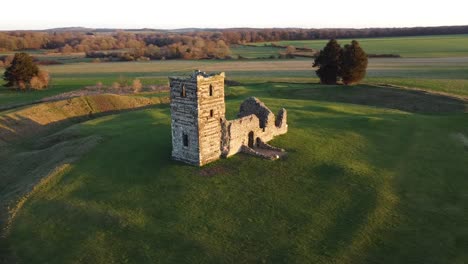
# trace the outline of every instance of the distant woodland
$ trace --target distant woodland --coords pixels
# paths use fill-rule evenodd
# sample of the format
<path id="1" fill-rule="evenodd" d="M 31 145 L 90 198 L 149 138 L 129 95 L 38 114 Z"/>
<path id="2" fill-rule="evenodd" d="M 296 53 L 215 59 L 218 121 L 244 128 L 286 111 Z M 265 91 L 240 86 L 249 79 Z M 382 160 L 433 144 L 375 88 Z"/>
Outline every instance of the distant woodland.
<path id="1" fill-rule="evenodd" d="M 454 34 L 463 34 L 468 33 L 468 26 L 447 26 L 445 27 L 388 28 L 348 29 L 258 29 L 192 29 L 167 31 L 146 29 L 138 30 L 94 30 L 90 29 L 74 30 L 61 29 L 40 31 L 22 31 L 0 32 L 0 51 L 48 50 L 62 53 L 85 52 L 88 58 L 115 58 L 119 60 L 152 59 L 212 59 L 217 58 L 221 59 L 230 58 L 230 44 L 244 44 L 258 42 L 268 42 L 284 40 L 306 40 L 344 38 L 360 38 L 410 36 Z"/>

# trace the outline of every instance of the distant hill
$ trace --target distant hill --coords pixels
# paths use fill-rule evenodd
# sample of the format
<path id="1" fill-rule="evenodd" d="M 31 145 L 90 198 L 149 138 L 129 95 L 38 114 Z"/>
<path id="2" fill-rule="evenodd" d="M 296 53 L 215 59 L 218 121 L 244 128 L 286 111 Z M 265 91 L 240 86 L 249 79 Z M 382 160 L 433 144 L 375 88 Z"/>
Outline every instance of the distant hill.
<path id="1" fill-rule="evenodd" d="M 39 30 L 37 31 L 55 32 L 85 32 L 94 31 L 98 30 L 94 28 L 78 27 L 62 27 L 60 28 L 54 28 L 43 30 Z"/>
<path id="2" fill-rule="evenodd" d="M 137 33 L 167 33 L 180 34 L 204 32 L 208 32 L 213 33 L 218 32 L 222 33 L 227 32 L 254 32 L 264 34 L 268 34 L 273 31 L 286 32 L 301 32 L 306 35 L 310 34 L 314 35 L 313 37 L 303 36 L 301 38 L 289 36 L 288 40 L 297 39 L 318 39 L 353 37 L 377 37 L 400 36 L 435 35 L 462 34 L 468 34 L 468 25 L 457 25 L 455 26 L 414 27 L 384 28 L 386 27 L 376 28 L 295 28 L 291 27 L 255 28 L 246 27 L 232 28 L 189 28 L 167 29 L 143 28 L 92 28 L 76 26 L 77 27 L 62 27 L 39 30 L 0 30 L 0 32 L 20 32 L 24 31 L 35 32 L 45 32 L 49 33 L 58 32 L 81 32 L 104 33 L 111 33 L 119 31 Z"/>

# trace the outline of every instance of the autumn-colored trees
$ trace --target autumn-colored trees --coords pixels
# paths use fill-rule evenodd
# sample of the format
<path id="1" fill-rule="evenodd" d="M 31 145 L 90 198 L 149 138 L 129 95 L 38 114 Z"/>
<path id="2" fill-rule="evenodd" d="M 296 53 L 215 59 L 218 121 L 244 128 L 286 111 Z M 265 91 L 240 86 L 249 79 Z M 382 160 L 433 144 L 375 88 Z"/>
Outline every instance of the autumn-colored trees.
<path id="1" fill-rule="evenodd" d="M 135 49 L 144 48 L 153 45 L 159 47 L 168 47 L 173 44 L 186 45 L 190 42 L 200 39 L 217 43 L 221 39 L 226 45 L 255 42 L 269 42 L 283 40 L 306 40 L 340 38 L 356 38 L 402 36 L 432 35 L 441 34 L 468 34 L 468 26 L 447 26 L 445 27 L 390 28 L 378 28 L 356 29 L 343 28 L 329 29 L 309 29 L 291 28 L 283 29 L 279 28 L 269 29 L 225 29 L 177 33 L 171 32 L 150 31 L 132 32 L 122 30 L 101 32 L 73 31 L 54 31 L 34 32 L 22 31 L 0 32 L 0 51 L 14 51 L 28 49 L 44 49 L 68 52 L 81 52 L 123 49 Z"/>
<path id="2" fill-rule="evenodd" d="M 332 39 L 327 44 L 314 61 L 313 67 L 319 67 L 316 71 L 317 76 L 320 78 L 321 83 L 326 84 L 336 84 L 340 78 L 344 84 L 349 85 L 359 83 L 365 76 L 368 63 L 367 55 L 357 41 L 353 40 L 350 44 L 345 45 L 342 49 L 336 40 Z"/>
<path id="3" fill-rule="evenodd" d="M 220 59 L 229 58 L 230 52 L 229 46 L 222 40 L 213 41 L 208 39 L 207 40 L 197 37 L 194 38 L 190 37 L 186 37 L 177 42 L 160 47 L 153 44 L 137 48 L 130 49 L 126 51 L 91 51 L 86 53 L 86 56 L 90 58 L 103 58 L 109 60 L 130 61 L 137 60 L 160 59 Z"/>
<path id="4" fill-rule="evenodd" d="M 41 71 L 38 67 L 34 62 L 32 57 L 25 53 L 16 53 L 11 63 L 11 65 L 6 68 L 3 79 L 8 82 L 4 85 L 7 87 L 15 87 L 22 90 L 27 89 L 42 89 L 47 87 L 49 82 L 49 76 L 47 72 Z"/>

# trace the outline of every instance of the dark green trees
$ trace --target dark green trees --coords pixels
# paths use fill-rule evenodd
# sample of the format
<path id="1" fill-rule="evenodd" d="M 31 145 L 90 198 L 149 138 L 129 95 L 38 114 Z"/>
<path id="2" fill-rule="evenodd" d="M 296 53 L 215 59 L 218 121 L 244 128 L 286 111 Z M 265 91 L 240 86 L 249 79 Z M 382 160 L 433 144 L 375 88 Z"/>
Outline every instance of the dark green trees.
<path id="1" fill-rule="evenodd" d="M 38 66 L 34 62 L 32 57 L 25 53 L 16 53 L 12 62 L 10 66 L 5 70 L 3 79 L 8 82 L 4 86 L 10 87 L 15 86 L 21 88 L 25 87 L 30 84 L 32 78 L 38 75 L 39 71 Z"/>
<path id="2" fill-rule="evenodd" d="M 365 76 L 368 63 L 367 55 L 361 47 L 357 41 L 353 40 L 350 44 L 344 46 L 342 54 L 341 72 L 341 76 L 342 80 L 345 85 L 349 85 L 359 83 Z"/>
<path id="3" fill-rule="evenodd" d="M 355 84 L 360 82 L 365 76 L 368 62 L 367 55 L 361 47 L 360 47 L 358 42 L 354 40 L 343 48 L 342 49 L 336 40 L 332 39 L 327 44 L 314 61 L 313 67 L 320 67 L 316 72 L 322 84 L 335 84 L 341 79 L 345 85 Z"/>
<path id="4" fill-rule="evenodd" d="M 321 83 L 326 84 L 336 84 L 340 72 L 341 60 L 341 55 L 342 51 L 341 47 L 336 40 L 332 39 L 327 44 L 323 50 L 321 50 L 318 56 L 314 62 L 313 67 L 318 67 L 320 68 L 315 72 L 320 79 Z"/>

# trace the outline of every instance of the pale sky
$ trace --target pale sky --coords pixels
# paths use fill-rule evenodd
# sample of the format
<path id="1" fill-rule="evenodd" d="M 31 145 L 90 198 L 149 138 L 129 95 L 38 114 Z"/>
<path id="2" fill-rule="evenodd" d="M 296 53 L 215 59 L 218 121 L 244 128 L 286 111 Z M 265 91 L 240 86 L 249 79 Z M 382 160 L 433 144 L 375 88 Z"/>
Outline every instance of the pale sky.
<path id="1" fill-rule="evenodd" d="M 215 0 L 199 1 L 177 0 L 150 1 L 138 0 L 116 0 L 110 1 L 88 0 L 3 0 L 0 5 L 2 11 L 0 17 L 0 30 L 31 29 L 41 29 L 76 26 L 95 28 L 147 28 L 168 29 L 192 27 L 205 28 L 250 27 L 278 27 L 329 28 L 404 27 L 423 26 L 468 25 L 468 1 L 464 0 L 425 1 L 397 0 L 380 1 L 376 0 L 345 0 L 313 1 L 307 0 L 273 1 L 238 0 L 228 1 Z"/>

